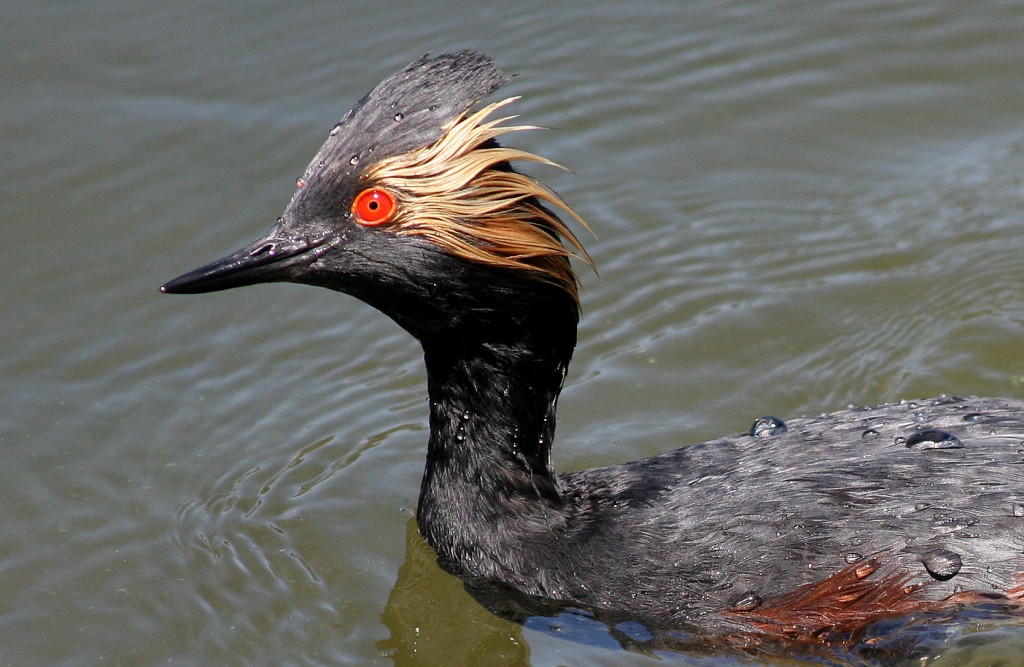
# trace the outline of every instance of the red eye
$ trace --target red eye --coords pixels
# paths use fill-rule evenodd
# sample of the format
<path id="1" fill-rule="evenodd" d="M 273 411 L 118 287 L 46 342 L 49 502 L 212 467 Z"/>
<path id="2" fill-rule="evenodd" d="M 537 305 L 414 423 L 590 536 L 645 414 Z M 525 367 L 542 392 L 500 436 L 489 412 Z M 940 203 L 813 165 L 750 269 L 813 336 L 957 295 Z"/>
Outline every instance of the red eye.
<path id="1" fill-rule="evenodd" d="M 367 226 L 372 226 L 382 224 L 392 219 L 398 207 L 393 196 L 386 190 L 378 188 L 371 188 L 363 191 L 356 196 L 352 205 L 352 211 L 358 223 Z"/>

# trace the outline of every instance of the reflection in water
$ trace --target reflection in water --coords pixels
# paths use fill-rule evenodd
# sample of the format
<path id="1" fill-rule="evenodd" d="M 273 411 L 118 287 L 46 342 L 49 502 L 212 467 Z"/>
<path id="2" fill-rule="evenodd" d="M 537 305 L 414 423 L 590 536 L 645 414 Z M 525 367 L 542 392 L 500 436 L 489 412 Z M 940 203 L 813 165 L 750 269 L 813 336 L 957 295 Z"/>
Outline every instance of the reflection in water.
<path id="1" fill-rule="evenodd" d="M 710 638 L 687 632 L 685 628 L 658 629 L 627 618 L 616 618 L 520 596 L 510 591 L 466 586 L 458 577 L 444 573 L 437 563 L 435 553 L 419 534 L 414 519 L 407 521 L 406 556 L 381 618 L 391 635 L 376 646 L 399 667 L 422 667 L 436 665 L 530 665 L 530 647 L 524 635 L 524 628 L 583 645 L 650 656 L 675 664 L 747 665 L 751 658 L 782 660 L 787 664 L 874 665 L 963 664 L 945 661 L 940 657 L 954 648 L 959 660 L 980 659 L 979 654 L 995 644 L 1022 643 L 1021 633 L 1012 630 L 1012 616 L 997 605 L 917 618 L 904 618 L 879 622 L 844 647 L 767 643 L 748 635 Z"/>
<path id="2" fill-rule="evenodd" d="M 433 549 L 419 536 L 414 518 L 407 523 L 406 540 L 406 558 L 381 618 L 390 633 L 389 638 L 380 642 L 377 647 L 393 658 L 396 665 L 403 667 L 435 665 L 529 665 L 529 647 L 522 638 L 522 627 L 491 614 L 467 595 L 460 580 L 454 576 L 440 574 Z"/>
<path id="3" fill-rule="evenodd" d="M 600 620 L 590 612 L 581 609 L 560 607 L 547 601 L 530 599 L 510 591 L 490 588 L 468 589 L 458 577 L 444 573 L 436 562 L 436 554 L 418 533 L 415 519 L 409 519 L 406 533 L 406 558 L 381 618 L 391 636 L 376 645 L 400 667 L 422 667 L 430 665 L 530 665 L 530 646 L 524 638 L 524 628 L 573 642 L 603 649 L 622 650 L 697 664 L 697 656 L 715 656 L 715 665 L 729 664 L 721 658 L 729 653 L 726 648 L 678 630 L 653 632 L 638 621 L 620 619 Z M 763 649 L 751 649 L 747 653 L 767 655 Z M 820 655 L 809 661 L 820 665 Z"/>

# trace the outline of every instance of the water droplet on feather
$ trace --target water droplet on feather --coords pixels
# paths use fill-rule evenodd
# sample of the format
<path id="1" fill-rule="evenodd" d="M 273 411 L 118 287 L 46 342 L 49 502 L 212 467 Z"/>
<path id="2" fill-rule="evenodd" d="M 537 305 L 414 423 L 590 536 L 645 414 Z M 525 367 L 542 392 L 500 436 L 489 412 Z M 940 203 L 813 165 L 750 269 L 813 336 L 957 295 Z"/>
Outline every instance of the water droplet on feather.
<path id="1" fill-rule="evenodd" d="M 948 432 L 936 429 L 928 429 L 913 434 L 906 439 L 906 447 L 910 448 L 926 450 L 927 449 L 959 449 L 964 448 L 963 443 L 955 436 Z"/>
<path id="2" fill-rule="evenodd" d="M 936 579 L 942 581 L 948 580 L 957 574 L 960 570 L 962 566 L 962 561 L 960 555 L 955 552 L 944 549 L 939 549 L 923 554 L 921 561 L 931 576 Z"/>
<path id="3" fill-rule="evenodd" d="M 740 596 L 732 606 L 730 610 L 737 611 L 749 611 L 755 609 L 763 603 L 762 597 L 751 591 Z"/>
<path id="4" fill-rule="evenodd" d="M 788 429 L 784 421 L 776 417 L 770 416 L 764 416 L 757 419 L 753 424 L 749 433 L 756 438 L 763 438 L 780 435 L 788 431 Z"/>

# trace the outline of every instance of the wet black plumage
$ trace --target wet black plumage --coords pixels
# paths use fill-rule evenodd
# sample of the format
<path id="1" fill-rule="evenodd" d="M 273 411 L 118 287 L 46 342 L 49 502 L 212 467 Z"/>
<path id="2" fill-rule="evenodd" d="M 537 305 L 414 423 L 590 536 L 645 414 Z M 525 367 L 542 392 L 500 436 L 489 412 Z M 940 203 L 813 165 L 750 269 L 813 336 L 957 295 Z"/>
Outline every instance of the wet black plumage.
<path id="1" fill-rule="evenodd" d="M 888 616 L 994 599 L 1016 607 L 1024 556 L 1024 401 L 947 397 L 756 425 L 752 432 L 675 450 L 660 456 L 601 469 L 555 474 L 549 464 L 556 403 L 576 341 L 578 302 L 566 244 L 587 262 L 578 242 L 551 212 L 557 207 L 575 216 L 553 192 L 511 170 L 510 160 L 538 158 L 499 147 L 497 134 L 474 134 L 487 115 L 468 116 L 472 107 L 507 79 L 483 54 L 460 52 L 417 60 L 364 96 L 335 128 L 300 180 L 300 186 L 272 232 L 232 255 L 165 284 L 164 292 L 192 294 L 275 280 L 319 285 L 353 295 L 386 313 L 421 342 L 428 374 L 430 436 L 418 510 L 419 529 L 444 564 L 474 586 L 560 601 L 665 625 L 684 625 L 714 634 L 753 632 L 795 638 L 828 638 Z M 360 219 L 355 199 L 374 187 L 390 191 L 397 201 L 395 215 L 379 225 Z M 422 153 L 438 146 L 462 150 L 458 170 L 448 152 Z M 444 185 L 464 198 L 452 201 Z M 410 155 L 412 167 L 396 164 Z"/>

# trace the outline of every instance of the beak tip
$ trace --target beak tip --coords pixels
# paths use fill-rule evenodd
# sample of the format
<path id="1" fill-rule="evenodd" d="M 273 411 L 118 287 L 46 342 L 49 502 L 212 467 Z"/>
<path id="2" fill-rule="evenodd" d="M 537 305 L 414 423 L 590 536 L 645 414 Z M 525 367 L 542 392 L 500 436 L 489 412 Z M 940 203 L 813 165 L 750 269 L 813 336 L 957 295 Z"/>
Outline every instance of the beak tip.
<path id="1" fill-rule="evenodd" d="M 164 294 L 180 294 L 186 292 L 181 288 L 183 276 L 171 280 L 167 282 L 160 287 L 160 292 Z"/>
<path id="2" fill-rule="evenodd" d="M 194 271 L 177 277 L 167 282 L 160 287 L 160 292 L 164 294 L 193 294 L 214 291 L 232 286 L 231 284 L 220 284 L 214 275 L 212 280 L 206 267 Z"/>

